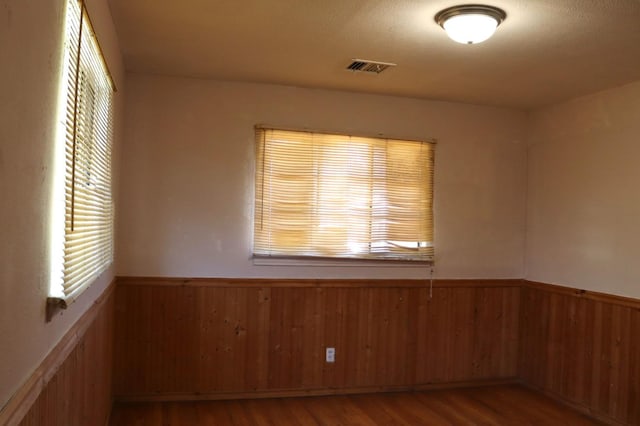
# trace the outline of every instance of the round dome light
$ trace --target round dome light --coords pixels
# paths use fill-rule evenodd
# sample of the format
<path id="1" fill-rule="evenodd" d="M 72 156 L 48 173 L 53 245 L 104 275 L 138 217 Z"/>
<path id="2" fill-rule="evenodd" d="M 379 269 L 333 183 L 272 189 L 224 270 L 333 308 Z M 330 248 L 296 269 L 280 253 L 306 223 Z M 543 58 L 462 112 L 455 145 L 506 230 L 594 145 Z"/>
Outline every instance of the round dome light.
<path id="1" fill-rule="evenodd" d="M 506 17 L 506 13 L 502 10 L 494 7 L 481 5 L 464 5 L 460 6 L 456 6 L 442 10 L 435 16 L 435 20 L 446 32 L 451 39 L 459 43 L 466 44 L 475 44 L 483 42 L 492 36 L 500 24 Z"/>

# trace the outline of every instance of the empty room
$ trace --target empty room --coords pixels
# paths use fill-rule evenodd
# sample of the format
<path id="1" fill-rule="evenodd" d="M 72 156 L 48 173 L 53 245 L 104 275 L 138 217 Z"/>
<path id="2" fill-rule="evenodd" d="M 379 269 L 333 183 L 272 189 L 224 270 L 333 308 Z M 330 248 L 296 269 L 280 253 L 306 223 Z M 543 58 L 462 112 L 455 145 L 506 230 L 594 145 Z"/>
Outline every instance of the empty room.
<path id="1" fill-rule="evenodd" d="M 640 3 L 636 0 L 495 0 L 474 4 L 444 0 L 0 0 L 0 237 L 0 425 L 116 426 L 143 425 L 640 425 L 640 190 Z"/>

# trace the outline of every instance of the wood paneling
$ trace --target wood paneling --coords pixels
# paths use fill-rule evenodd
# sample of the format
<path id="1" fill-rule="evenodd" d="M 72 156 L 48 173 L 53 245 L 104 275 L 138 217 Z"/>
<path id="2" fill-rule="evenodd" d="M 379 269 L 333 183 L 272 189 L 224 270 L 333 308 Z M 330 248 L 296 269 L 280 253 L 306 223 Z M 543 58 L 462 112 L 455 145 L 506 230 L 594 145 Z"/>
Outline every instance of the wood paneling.
<path id="1" fill-rule="evenodd" d="M 66 334 L 32 375 L 25 385 L 21 388 L 0 413 L 0 424 L 5 425 L 38 426 L 73 426 L 104 425 L 108 420 L 112 402 L 111 393 L 112 375 L 114 286 L 113 282 L 104 293 L 74 325 Z"/>
<path id="2" fill-rule="evenodd" d="M 519 379 L 523 382 L 610 424 L 640 425 L 640 300 L 517 280 L 436 280 L 431 297 L 425 281 L 401 280 L 254 280 L 121 278 L 114 294 L 111 287 L 73 327 L 0 414 L 0 424 L 43 425 L 101 425 L 107 420 L 111 402 L 112 348 L 115 344 L 113 386 L 116 397 L 122 400 L 149 399 L 195 399 L 277 395 L 284 396 L 432 388 Z M 324 363 L 325 347 L 336 347 L 336 363 Z M 450 400 L 439 409 L 457 402 Z"/>
<path id="3" fill-rule="evenodd" d="M 115 405 L 111 424 L 115 426 L 194 425 L 283 425 L 358 425 L 365 426 L 388 425 L 427 425 L 431 426 L 470 425 L 480 424 L 497 426 L 512 425 L 596 425 L 600 424 L 546 397 L 519 386 L 512 385 L 427 392 L 279 399 L 222 401 L 133 403 Z"/>
<path id="4" fill-rule="evenodd" d="M 527 384 L 577 406 L 599 418 L 624 424 L 640 425 L 640 302 L 629 299 L 555 286 L 526 282 L 522 291 L 519 375 Z"/>
<path id="5" fill-rule="evenodd" d="M 251 392 L 308 391 L 326 390 L 408 388 L 423 385 L 514 378 L 517 372 L 518 327 L 521 280 L 436 281 L 431 299 L 425 281 L 317 280 L 249 280 L 121 278 L 116 291 L 116 326 L 114 392 L 117 399 L 132 399 L 158 396 L 169 398 L 208 396 L 212 397 Z M 325 347 L 336 347 L 336 363 L 324 362 Z"/>

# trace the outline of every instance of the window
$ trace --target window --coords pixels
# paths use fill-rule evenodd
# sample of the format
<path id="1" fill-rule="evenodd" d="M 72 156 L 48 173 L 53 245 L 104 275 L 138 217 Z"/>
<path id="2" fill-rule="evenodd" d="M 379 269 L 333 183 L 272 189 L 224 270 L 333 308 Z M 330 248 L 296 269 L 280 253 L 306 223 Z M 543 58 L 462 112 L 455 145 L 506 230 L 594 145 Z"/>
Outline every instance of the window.
<path id="1" fill-rule="evenodd" d="M 257 141 L 254 231 L 254 257 L 303 257 L 419 261 L 433 261 L 433 179 L 434 143 L 258 128 L 256 132 Z"/>
<path id="2" fill-rule="evenodd" d="M 54 208 L 52 225 L 59 238 L 52 237 L 52 274 L 51 295 L 48 306 L 66 307 L 67 301 L 75 299 L 94 279 L 110 265 L 113 259 L 113 211 L 111 181 L 112 122 L 112 102 L 114 86 L 103 58 L 82 0 L 67 0 L 65 31 L 65 46 L 60 94 L 58 145 L 59 149 L 56 173 L 58 177 L 54 184 Z"/>

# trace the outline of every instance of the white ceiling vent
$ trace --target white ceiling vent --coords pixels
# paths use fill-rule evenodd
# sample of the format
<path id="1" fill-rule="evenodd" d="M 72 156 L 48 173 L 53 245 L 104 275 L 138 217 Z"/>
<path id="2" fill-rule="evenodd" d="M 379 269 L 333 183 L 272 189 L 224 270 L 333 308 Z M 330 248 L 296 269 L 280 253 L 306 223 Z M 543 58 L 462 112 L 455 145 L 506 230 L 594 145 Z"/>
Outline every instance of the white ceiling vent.
<path id="1" fill-rule="evenodd" d="M 353 59 L 353 62 L 346 67 L 347 70 L 357 72 L 362 72 L 378 74 L 390 67 L 396 66 L 396 64 L 392 63 L 383 62 L 367 60 L 359 59 Z"/>

